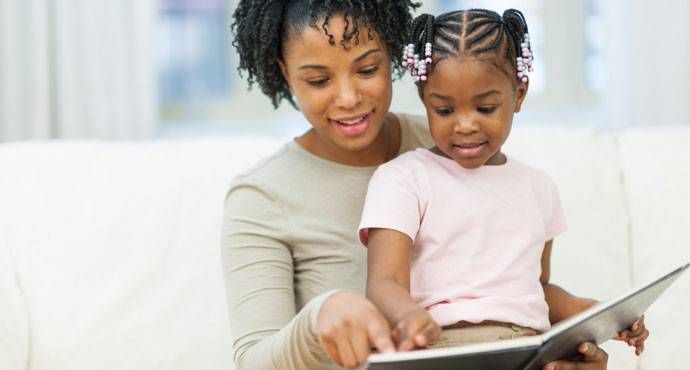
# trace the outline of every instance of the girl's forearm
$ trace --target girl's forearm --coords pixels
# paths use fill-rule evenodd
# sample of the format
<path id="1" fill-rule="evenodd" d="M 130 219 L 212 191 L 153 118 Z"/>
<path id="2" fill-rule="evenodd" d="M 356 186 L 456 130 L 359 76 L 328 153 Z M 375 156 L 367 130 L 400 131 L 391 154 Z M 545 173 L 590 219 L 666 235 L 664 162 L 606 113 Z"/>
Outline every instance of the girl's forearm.
<path id="1" fill-rule="evenodd" d="M 379 309 L 392 326 L 400 321 L 411 312 L 423 309 L 413 301 L 408 291 L 393 279 L 382 279 L 370 279 L 367 283 L 367 296 Z"/>
<path id="2" fill-rule="evenodd" d="M 548 283 L 543 285 L 546 301 L 549 307 L 549 319 L 552 324 L 554 324 L 578 313 L 592 306 L 598 302 L 596 300 L 574 296 L 555 284 Z"/>

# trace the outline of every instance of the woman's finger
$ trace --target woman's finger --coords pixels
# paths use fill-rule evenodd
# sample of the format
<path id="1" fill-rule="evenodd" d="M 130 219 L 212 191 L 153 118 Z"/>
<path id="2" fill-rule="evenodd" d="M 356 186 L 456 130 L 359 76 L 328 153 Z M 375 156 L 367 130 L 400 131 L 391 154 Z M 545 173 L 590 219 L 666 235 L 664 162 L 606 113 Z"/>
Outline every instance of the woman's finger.
<path id="1" fill-rule="evenodd" d="M 366 328 L 357 326 L 353 328 L 350 338 L 351 347 L 353 350 L 356 362 L 356 366 L 362 365 L 367 359 L 371 351 L 371 344 L 367 333 Z"/>
<path id="2" fill-rule="evenodd" d="M 583 362 L 607 362 L 608 358 L 608 354 L 604 350 L 592 343 L 587 342 L 582 344 L 578 347 L 578 351 L 584 356 Z"/>
<path id="3" fill-rule="evenodd" d="M 339 326 L 335 340 L 338 350 L 339 356 L 341 360 L 343 366 L 350 369 L 354 368 L 358 365 L 355 353 L 350 342 L 350 338 L 352 334 L 351 324 L 347 322 Z"/>
<path id="4" fill-rule="evenodd" d="M 321 343 L 324 349 L 328 355 L 331 359 L 336 365 L 343 366 L 342 360 L 341 360 L 337 345 L 336 345 L 331 336 L 326 335 L 322 335 L 320 338 Z"/>

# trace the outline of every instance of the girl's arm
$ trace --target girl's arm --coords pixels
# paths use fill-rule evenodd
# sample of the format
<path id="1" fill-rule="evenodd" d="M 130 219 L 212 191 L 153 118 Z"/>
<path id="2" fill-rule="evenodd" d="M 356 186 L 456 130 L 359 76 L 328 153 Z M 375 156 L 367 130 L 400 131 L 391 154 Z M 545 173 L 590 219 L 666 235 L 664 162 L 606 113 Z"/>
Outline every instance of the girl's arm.
<path id="1" fill-rule="evenodd" d="M 410 258 L 412 243 L 410 237 L 403 233 L 395 230 L 374 228 L 369 230 L 368 257 L 367 297 L 377 306 L 393 327 L 393 335 L 399 350 L 410 350 L 416 347 L 425 347 L 440 336 L 440 328 L 426 311 L 412 300 L 410 293 Z"/>
<path id="2" fill-rule="evenodd" d="M 542 268 L 540 280 L 543 287 L 546 301 L 549 307 L 549 319 L 552 324 L 556 323 L 576 314 L 594 305 L 598 302 L 592 299 L 577 297 L 569 293 L 562 288 L 549 282 L 550 276 L 550 262 L 553 240 L 549 240 L 545 245 L 542 256 L 541 264 Z"/>
<path id="3" fill-rule="evenodd" d="M 549 307 L 549 319 L 552 324 L 556 323 L 587 309 L 599 302 L 593 299 L 577 297 L 569 293 L 562 288 L 549 282 L 550 274 L 550 259 L 552 248 L 553 240 L 549 240 L 545 245 L 542 257 L 542 270 L 540 278 L 544 291 L 546 301 Z M 644 343 L 649 334 L 644 322 L 644 315 L 628 329 L 618 334 L 614 339 L 624 341 L 629 345 L 635 347 L 635 351 L 636 355 L 641 354 L 644 348 Z M 592 347 L 600 351 L 597 346 L 592 345 Z M 604 366 L 606 362 L 606 358 L 603 359 Z M 596 362 L 592 365 L 601 365 Z M 572 366 L 578 365 L 571 362 Z M 597 361 L 601 358 L 595 357 Z"/>

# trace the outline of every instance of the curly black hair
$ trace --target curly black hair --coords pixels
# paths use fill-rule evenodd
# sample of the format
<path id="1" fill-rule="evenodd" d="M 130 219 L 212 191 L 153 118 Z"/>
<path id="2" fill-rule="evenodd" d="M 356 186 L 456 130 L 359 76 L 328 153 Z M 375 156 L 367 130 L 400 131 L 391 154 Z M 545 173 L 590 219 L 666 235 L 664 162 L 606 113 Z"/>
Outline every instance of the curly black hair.
<path id="1" fill-rule="evenodd" d="M 297 108 L 277 62 L 282 56 L 284 42 L 291 33 L 303 30 L 307 27 L 321 28 L 328 37 L 330 45 L 335 45 L 334 37 L 327 29 L 329 19 L 335 15 L 343 15 L 346 21 L 352 21 L 352 25 L 339 42 L 341 46 L 347 48 L 350 41 L 359 42 L 359 21 L 367 29 L 368 39 L 372 39 L 372 29 L 378 34 L 385 45 L 393 63 L 393 69 L 400 76 L 403 71 L 400 66 L 403 45 L 408 36 L 412 18 L 411 11 L 417 8 L 420 4 L 406 0 L 241 0 L 233 14 L 234 21 L 231 26 L 234 36 L 233 45 L 237 50 L 240 60 L 238 70 L 241 76 L 243 69 L 246 73 L 250 89 L 254 83 L 259 85 L 262 92 L 270 98 L 276 109 L 284 98 Z"/>
<path id="2" fill-rule="evenodd" d="M 505 10 L 502 16 L 493 11 L 484 9 L 472 9 L 449 12 L 436 17 L 424 13 L 413 20 L 410 43 L 414 45 L 416 50 L 423 50 L 426 43 L 432 43 L 433 59 L 437 61 L 441 58 L 453 55 L 456 56 L 465 54 L 477 57 L 497 57 L 494 64 L 508 75 L 516 77 L 516 57 L 522 55 L 522 49 L 528 29 L 524 16 L 519 10 L 513 9 Z M 528 50 L 532 52 L 531 47 L 526 43 Z"/>

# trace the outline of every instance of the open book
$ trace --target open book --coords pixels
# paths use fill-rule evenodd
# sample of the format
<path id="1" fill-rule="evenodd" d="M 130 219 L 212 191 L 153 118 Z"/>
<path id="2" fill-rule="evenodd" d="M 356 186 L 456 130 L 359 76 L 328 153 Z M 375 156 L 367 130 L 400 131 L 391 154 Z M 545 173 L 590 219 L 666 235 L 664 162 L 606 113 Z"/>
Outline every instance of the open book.
<path id="1" fill-rule="evenodd" d="M 587 341 L 601 344 L 632 325 L 661 294 L 689 267 L 688 263 L 652 282 L 635 289 L 615 299 L 602 303 L 560 322 L 547 331 L 539 335 L 506 340 L 474 344 L 450 348 L 428 349 L 387 354 L 370 354 L 365 370 L 472 370 L 481 369 L 504 370 L 532 370 L 541 369 L 546 363 L 576 354 L 578 344 Z"/>

